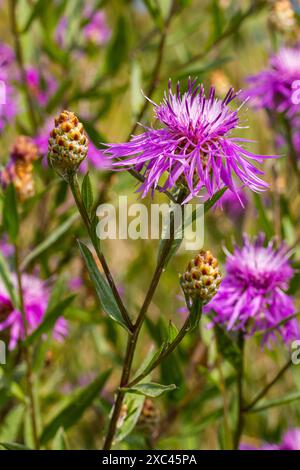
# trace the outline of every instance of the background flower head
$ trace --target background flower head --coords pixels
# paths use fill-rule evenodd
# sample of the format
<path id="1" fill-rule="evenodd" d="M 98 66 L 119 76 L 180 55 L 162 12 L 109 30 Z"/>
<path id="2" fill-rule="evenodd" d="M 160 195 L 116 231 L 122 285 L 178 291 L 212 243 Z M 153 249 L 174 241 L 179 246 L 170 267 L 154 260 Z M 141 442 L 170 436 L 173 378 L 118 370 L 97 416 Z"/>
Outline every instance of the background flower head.
<path id="1" fill-rule="evenodd" d="M 190 80 L 188 84 L 188 90 L 182 94 L 178 85 L 174 94 L 170 83 L 168 92 L 160 106 L 154 103 L 155 117 L 163 127 L 158 129 L 146 127 L 144 133 L 133 137 L 129 142 L 118 144 L 108 144 L 108 154 L 119 160 L 113 164 L 119 167 L 133 167 L 144 174 L 145 180 L 139 189 L 144 197 L 151 190 L 155 189 L 163 175 L 167 172 L 167 180 L 162 188 L 171 189 L 177 184 L 185 184 L 189 193 L 184 203 L 201 192 L 211 197 L 217 191 L 226 185 L 238 196 L 234 176 L 244 185 L 255 191 L 262 191 L 269 186 L 258 177 L 263 172 L 256 168 L 251 161 L 262 162 L 265 156 L 252 154 L 242 146 L 241 142 L 246 143 L 246 139 L 232 137 L 230 132 L 239 127 L 238 110 L 234 110 L 229 106 L 236 95 L 231 88 L 223 100 L 216 98 L 214 87 L 211 88 L 207 98 L 203 87 Z"/>
<path id="2" fill-rule="evenodd" d="M 213 321 L 222 323 L 230 330 L 241 330 L 251 334 L 257 331 L 262 331 L 275 327 L 284 319 L 295 313 L 294 300 L 285 292 L 293 275 L 293 271 L 289 259 L 289 254 L 284 244 L 277 248 L 272 240 L 265 246 L 265 238 L 262 234 L 252 241 L 245 235 L 243 247 L 235 246 L 233 253 L 227 252 L 226 267 L 227 273 L 220 286 L 218 293 L 206 307 L 206 312 L 213 313 Z M 293 319 L 275 329 L 281 334 L 284 341 L 289 341 L 296 338 L 299 333 L 298 322 Z M 264 341 L 274 340 L 274 331 L 264 334 Z"/>
<path id="3" fill-rule="evenodd" d="M 28 334 L 32 333 L 39 325 L 43 319 L 48 305 L 49 295 L 49 290 L 47 285 L 41 280 L 33 275 L 22 275 L 23 292 L 25 308 L 25 312 L 28 325 Z M 13 350 L 19 341 L 24 339 L 25 335 L 24 325 L 21 312 L 14 307 L 4 284 L 0 280 L 0 332 L 9 329 L 9 335 L 10 333 L 9 349 Z M 56 321 L 53 331 L 53 338 L 58 341 L 62 341 L 68 332 L 68 328 L 66 320 L 61 317 Z M 14 284 L 17 285 L 16 277 L 13 274 L 12 279 Z"/>
<path id="4" fill-rule="evenodd" d="M 253 105 L 259 108 L 264 108 L 270 111 L 275 111 L 281 113 L 287 113 L 288 116 L 292 116 L 299 111 L 299 105 L 295 104 L 293 98 L 295 91 L 293 84 L 300 79 L 300 46 L 295 47 L 283 47 L 275 54 L 271 56 L 268 68 L 248 78 L 249 88 L 243 95 L 250 97 Z"/>
<path id="5" fill-rule="evenodd" d="M 275 444 L 265 443 L 260 448 L 255 447 L 242 443 L 239 450 L 285 450 L 290 450 L 294 451 L 296 450 L 300 450 L 300 428 L 294 428 L 287 431 L 283 436 L 282 440 L 279 444 Z"/>
<path id="6" fill-rule="evenodd" d="M 12 49 L 7 45 L 3 43 L 0 43 L 0 132 L 4 129 L 6 125 L 13 121 L 18 109 L 17 103 L 16 92 L 14 88 L 13 83 L 16 77 L 14 67 L 14 53 Z"/>

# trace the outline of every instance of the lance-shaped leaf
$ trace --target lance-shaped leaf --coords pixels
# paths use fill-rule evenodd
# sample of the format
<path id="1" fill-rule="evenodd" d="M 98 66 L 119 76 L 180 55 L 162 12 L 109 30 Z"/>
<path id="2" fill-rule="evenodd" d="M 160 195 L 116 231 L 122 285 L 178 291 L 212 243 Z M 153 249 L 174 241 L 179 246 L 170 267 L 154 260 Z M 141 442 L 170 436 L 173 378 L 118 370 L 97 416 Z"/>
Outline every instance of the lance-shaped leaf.
<path id="1" fill-rule="evenodd" d="M 149 382 L 151 383 L 141 383 L 129 388 L 125 387 L 121 389 L 125 391 L 128 393 L 132 393 L 140 395 L 145 395 L 143 396 L 154 398 L 159 396 L 166 392 L 176 389 L 176 385 L 175 384 L 165 385 L 153 382 Z"/>
<path id="2" fill-rule="evenodd" d="M 24 445 L 18 444 L 20 443 L 10 442 L 0 442 L 0 446 L 1 446 L 7 450 L 14 450 L 12 451 L 19 450 L 34 450 L 29 448 Z"/>
<path id="3" fill-rule="evenodd" d="M 85 261 L 89 274 L 91 280 L 95 288 L 98 297 L 100 302 L 103 309 L 110 317 L 121 325 L 127 330 L 127 326 L 123 318 L 119 308 L 113 295 L 112 291 L 110 287 L 99 271 L 92 254 L 88 247 L 80 241 L 78 241 L 79 247 L 82 255 Z"/>
<path id="4" fill-rule="evenodd" d="M 11 182 L 7 187 L 4 193 L 3 210 L 3 224 L 8 234 L 11 241 L 16 242 L 19 230 L 19 219 L 17 203 L 17 197 L 14 185 Z"/>
<path id="5" fill-rule="evenodd" d="M 220 353 L 234 368 L 238 370 L 241 366 L 242 362 L 242 354 L 240 349 L 238 345 L 230 335 L 220 325 L 215 325 L 215 332 L 217 341 L 218 349 Z"/>
<path id="6" fill-rule="evenodd" d="M 118 428 L 116 436 L 116 441 L 119 442 L 125 439 L 125 437 L 129 435 L 134 428 L 138 420 L 142 410 L 145 398 L 143 395 L 131 394 L 126 394 L 124 401 L 124 406 L 125 404 L 127 412 L 121 427 Z"/>
<path id="7" fill-rule="evenodd" d="M 80 216 L 76 213 L 74 214 L 55 230 L 41 243 L 28 254 L 25 258 L 21 266 L 23 270 L 37 257 L 41 255 L 45 251 L 55 243 L 56 243 L 58 239 L 64 235 L 78 218 Z"/>
<path id="8" fill-rule="evenodd" d="M 91 212 L 93 204 L 93 194 L 92 187 L 88 171 L 83 179 L 81 191 L 82 195 L 83 202 L 89 216 L 91 215 Z"/>
<path id="9" fill-rule="evenodd" d="M 18 296 L 12 281 L 10 272 L 6 262 L 3 256 L 1 250 L 0 252 L 0 276 L 4 284 L 9 295 L 10 299 L 12 303 L 15 307 L 18 307 L 19 302 L 18 301 Z"/>
<path id="10" fill-rule="evenodd" d="M 75 395 L 68 405 L 60 411 L 44 429 L 41 436 L 40 441 L 43 446 L 45 444 L 56 435 L 57 431 L 61 428 L 67 430 L 79 421 L 85 411 L 92 403 L 99 394 L 106 382 L 111 372 L 112 371 L 108 370 L 99 375 L 98 378 L 89 385 L 78 392 Z"/>
<path id="11" fill-rule="evenodd" d="M 278 399 L 276 399 L 264 402 L 262 405 L 251 408 L 246 412 L 248 413 L 255 413 L 264 411 L 270 408 L 276 407 L 292 403 L 292 402 L 300 400 L 300 391 L 297 391 L 297 392 L 287 395 Z"/>

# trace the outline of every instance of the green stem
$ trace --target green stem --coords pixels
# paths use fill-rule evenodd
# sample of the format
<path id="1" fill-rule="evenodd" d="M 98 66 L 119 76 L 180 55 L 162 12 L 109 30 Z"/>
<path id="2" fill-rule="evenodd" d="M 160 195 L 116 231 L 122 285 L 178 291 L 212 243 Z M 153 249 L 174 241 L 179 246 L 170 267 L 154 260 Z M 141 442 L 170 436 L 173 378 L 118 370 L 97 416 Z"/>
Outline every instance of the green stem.
<path id="1" fill-rule="evenodd" d="M 100 249 L 99 244 L 95 241 L 95 237 L 91 234 L 91 221 L 89 216 L 83 203 L 80 189 L 76 173 L 75 175 L 73 172 L 72 174 L 68 175 L 68 181 L 75 201 L 79 212 L 85 225 L 91 241 L 95 250 L 104 272 L 118 306 L 130 332 L 134 331 L 133 330 L 133 325 L 131 321 L 128 313 L 125 307 L 118 291 L 104 255 Z"/>
<path id="2" fill-rule="evenodd" d="M 254 407 L 268 392 L 278 381 L 285 373 L 290 367 L 292 364 L 292 362 L 290 358 L 287 362 L 279 371 L 275 376 L 257 395 L 248 405 L 243 407 L 243 413 L 246 413 L 252 410 Z"/>
<path id="3" fill-rule="evenodd" d="M 242 435 L 244 424 L 243 406 L 244 406 L 243 390 L 244 368 L 244 338 L 243 331 L 239 333 L 238 345 L 241 351 L 241 362 L 240 366 L 238 370 L 237 381 L 238 403 L 238 410 L 237 423 L 236 430 L 234 438 L 234 448 L 236 451 L 239 447 L 240 441 Z"/>
<path id="4" fill-rule="evenodd" d="M 40 448 L 37 423 L 35 401 L 33 387 L 34 389 L 34 379 L 32 363 L 32 352 L 30 347 L 24 346 L 23 351 L 26 364 L 26 376 L 27 386 L 29 401 L 29 405 L 30 417 L 31 421 L 34 444 L 36 451 Z M 26 316 L 23 293 L 22 282 L 22 274 L 20 269 L 20 265 L 19 248 L 16 242 L 15 247 L 15 258 L 18 289 L 21 317 L 22 315 L 22 321 L 24 326 L 25 338 L 26 339 L 28 335 L 28 324 Z"/>
<path id="5" fill-rule="evenodd" d="M 126 392 L 122 389 L 128 386 L 129 380 L 134 356 L 140 331 L 146 315 L 147 311 L 157 287 L 163 271 L 174 240 L 174 218 L 171 216 L 170 237 L 165 243 L 154 273 L 148 290 L 146 296 L 135 324 L 133 328 L 133 335 L 128 337 L 126 354 L 124 359 L 124 363 L 121 377 L 119 389 L 118 389 L 114 406 L 107 433 L 104 443 L 103 450 L 110 450 L 113 442 L 125 394 Z M 179 195 L 178 202 L 180 201 L 181 195 Z"/>

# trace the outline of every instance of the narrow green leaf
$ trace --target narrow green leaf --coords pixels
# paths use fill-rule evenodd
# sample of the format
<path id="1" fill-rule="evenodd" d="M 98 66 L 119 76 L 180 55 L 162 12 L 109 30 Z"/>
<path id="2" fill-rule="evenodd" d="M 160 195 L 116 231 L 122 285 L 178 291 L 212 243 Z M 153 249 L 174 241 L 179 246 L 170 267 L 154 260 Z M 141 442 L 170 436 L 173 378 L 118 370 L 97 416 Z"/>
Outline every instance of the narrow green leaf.
<path id="1" fill-rule="evenodd" d="M 154 398 L 159 396 L 166 392 L 176 389 L 176 384 L 164 385 L 153 382 L 150 383 L 142 383 L 138 384 L 131 388 L 127 388 L 125 387 L 121 390 L 125 390 L 128 393 L 132 393 L 145 396 Z"/>
<path id="2" fill-rule="evenodd" d="M 7 450 L 14 450 L 12 451 L 19 450 L 33 450 L 23 445 L 13 442 L 0 442 L 0 446 L 4 447 Z"/>
<path id="3" fill-rule="evenodd" d="M 107 51 L 106 64 L 107 74 L 115 74 L 119 69 L 121 65 L 125 61 L 127 54 L 128 44 L 127 31 L 127 27 L 125 19 L 123 16 L 120 16 L 118 20 L 117 25 L 115 29 L 115 34 L 109 46 Z"/>
<path id="4" fill-rule="evenodd" d="M 69 306 L 74 299 L 76 295 L 71 295 L 62 301 L 58 304 L 50 311 L 46 314 L 42 322 L 39 326 L 31 335 L 27 337 L 23 344 L 27 346 L 32 344 L 39 338 L 44 334 L 48 333 L 54 326 L 58 318 L 63 315 L 64 310 Z"/>
<path id="5" fill-rule="evenodd" d="M 0 441 L 4 442 L 9 441 L 13 441 L 18 438 L 18 435 L 23 421 L 25 409 L 24 404 L 20 404 L 12 408 L 10 412 L 6 415 L 1 424 Z"/>
<path id="6" fill-rule="evenodd" d="M 82 196 L 83 202 L 89 216 L 91 215 L 91 211 L 93 206 L 93 194 L 91 182 L 90 180 L 89 173 L 87 172 L 83 179 L 81 191 L 82 192 Z"/>
<path id="7" fill-rule="evenodd" d="M 131 432 L 134 429 L 142 410 L 145 398 L 143 395 L 131 394 L 126 394 L 124 401 L 127 411 L 124 421 L 117 431 L 116 438 L 116 442 L 120 442 L 126 438 Z"/>
<path id="8" fill-rule="evenodd" d="M 178 334 L 178 330 L 177 328 L 172 321 L 170 321 L 168 327 L 168 336 L 167 341 L 169 344 L 176 338 Z"/>
<path id="9" fill-rule="evenodd" d="M 267 409 L 279 406 L 285 405 L 291 403 L 300 399 L 300 391 L 293 393 L 278 399 L 267 401 L 261 405 L 256 407 L 251 408 L 247 413 L 255 413 L 267 410 Z"/>
<path id="10" fill-rule="evenodd" d="M 74 214 L 61 225 L 56 229 L 42 242 L 27 255 L 23 261 L 22 266 L 21 266 L 23 270 L 36 258 L 41 255 L 41 254 L 57 242 L 57 240 L 65 234 L 79 217 L 78 213 Z"/>
<path id="11" fill-rule="evenodd" d="M 44 13 L 45 9 L 45 4 L 44 0 L 37 0 L 34 5 L 30 8 L 31 13 L 30 13 L 29 17 L 26 22 L 24 27 L 21 32 L 23 34 L 27 32 L 31 26 L 35 19 L 37 19 L 40 15 Z"/>
<path id="12" fill-rule="evenodd" d="M 3 256 L 2 252 L 0 250 L 0 276 L 6 288 L 12 303 L 16 308 L 19 304 L 18 300 L 18 296 L 13 284 L 11 280 L 11 275 L 5 259 Z"/>
<path id="13" fill-rule="evenodd" d="M 63 428 L 61 426 L 54 437 L 52 446 L 52 450 L 69 450 L 69 446 L 68 442 L 67 437 Z"/>
<path id="14" fill-rule="evenodd" d="M 259 224 L 260 224 L 266 234 L 268 238 L 272 238 L 274 235 L 274 230 L 273 226 L 269 220 L 268 217 L 265 207 L 263 205 L 261 196 L 256 193 L 253 193 L 253 197 L 256 209 L 257 209 L 258 213 Z"/>
<path id="15" fill-rule="evenodd" d="M 3 223 L 11 241 L 16 242 L 19 230 L 19 219 L 17 203 L 17 197 L 14 185 L 11 182 L 7 187 L 4 193 L 3 212 Z"/>
<path id="16" fill-rule="evenodd" d="M 197 328 L 198 328 L 200 320 L 202 316 L 202 304 L 200 300 L 201 299 L 196 298 L 192 305 L 190 309 L 189 324 L 189 330 L 192 331 Z"/>
<path id="17" fill-rule="evenodd" d="M 237 370 L 241 367 L 242 360 L 242 356 L 241 351 L 237 344 L 231 336 L 219 325 L 215 325 L 215 331 L 218 348 L 221 355 Z"/>
<path id="18" fill-rule="evenodd" d="M 55 416 L 49 424 L 45 427 L 40 439 L 42 445 L 46 444 L 51 439 L 56 435 L 57 431 L 61 428 L 68 429 L 78 422 L 87 408 L 88 408 L 99 394 L 106 382 L 111 372 L 112 371 L 108 370 L 99 375 L 98 378 L 86 387 L 80 390 L 66 407 Z"/>
<path id="19" fill-rule="evenodd" d="M 127 330 L 127 326 L 124 320 L 114 297 L 110 287 L 99 271 L 96 264 L 92 254 L 88 247 L 80 241 L 78 241 L 79 247 L 82 255 L 85 261 L 89 274 L 91 280 L 95 288 L 96 292 L 101 304 L 103 309 L 110 317 L 121 325 Z"/>

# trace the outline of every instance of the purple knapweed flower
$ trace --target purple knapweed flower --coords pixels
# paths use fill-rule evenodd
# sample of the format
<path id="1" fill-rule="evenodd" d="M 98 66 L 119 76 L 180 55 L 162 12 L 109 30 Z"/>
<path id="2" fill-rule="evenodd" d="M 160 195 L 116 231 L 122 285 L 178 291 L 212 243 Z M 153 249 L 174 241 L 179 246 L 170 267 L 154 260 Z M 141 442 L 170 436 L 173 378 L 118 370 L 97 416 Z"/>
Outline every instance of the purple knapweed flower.
<path id="1" fill-rule="evenodd" d="M 100 46 L 108 42 L 111 36 L 111 30 L 108 25 L 105 12 L 103 10 L 94 12 L 87 8 L 85 12 L 85 16 L 88 21 L 88 23 L 84 26 L 83 31 L 83 35 L 86 40 L 96 45 Z"/>
<path id="2" fill-rule="evenodd" d="M 287 451 L 292 450 L 290 451 L 300 450 L 300 428 L 295 428 L 287 431 L 284 435 L 280 444 L 271 444 L 267 443 L 258 448 L 253 446 L 248 445 L 243 443 L 240 447 L 240 450 L 276 450 Z"/>
<path id="3" fill-rule="evenodd" d="M 32 94 L 36 99 L 40 106 L 45 106 L 48 102 L 55 92 L 57 88 L 57 83 L 54 77 L 44 71 L 42 72 L 38 69 L 34 67 L 29 67 L 26 71 L 26 79 L 28 87 Z"/>
<path id="4" fill-rule="evenodd" d="M 280 113 L 285 113 L 289 117 L 300 111 L 300 46 L 292 48 L 290 47 L 282 47 L 277 54 L 271 56 L 268 69 L 262 71 L 256 75 L 250 76 L 247 80 L 250 86 L 250 88 L 244 92 L 244 96 L 250 97 L 252 105 L 258 108 L 262 108 Z"/>
<path id="5" fill-rule="evenodd" d="M 215 297 L 205 308 L 206 313 L 211 313 L 214 323 L 224 324 L 228 330 L 241 330 L 250 335 L 258 331 L 262 332 L 274 327 L 274 331 L 266 332 L 263 336 L 264 344 L 275 338 L 275 330 L 279 333 L 285 342 L 289 342 L 299 336 L 299 329 L 297 319 L 291 319 L 279 327 L 279 323 L 296 312 L 293 299 L 285 292 L 288 287 L 288 283 L 293 276 L 293 271 L 289 259 L 290 254 L 282 243 L 277 249 L 272 240 L 265 246 L 265 237 L 262 233 L 252 243 L 248 237 L 244 235 L 244 243 L 242 247 L 235 246 L 233 253 L 227 252 L 226 269 L 226 274 Z"/>
<path id="6" fill-rule="evenodd" d="M 47 308 L 49 297 L 49 293 L 48 288 L 43 281 L 34 276 L 24 274 L 22 277 L 23 293 L 25 308 L 25 312 L 28 325 L 28 334 L 32 333 L 39 325 L 43 319 Z M 10 330 L 9 350 L 13 350 L 19 341 L 24 339 L 25 335 L 24 325 L 21 312 L 13 306 L 9 295 L 4 285 L 0 280 L 0 331 L 8 329 Z M 53 338 L 58 341 L 62 341 L 68 333 L 68 326 L 66 320 L 61 316 L 56 322 L 53 331 Z M 17 285 L 16 276 L 12 275 L 12 282 Z"/>
<path id="7" fill-rule="evenodd" d="M 0 43 L 0 133 L 4 128 L 4 127 L 12 121 L 17 113 L 17 105 L 16 92 L 13 86 L 13 81 L 15 80 L 16 76 L 14 68 L 14 53 L 12 49 L 7 45 L 3 43 Z"/>
<path id="8" fill-rule="evenodd" d="M 160 106 L 154 103 L 155 117 L 164 126 L 158 129 L 144 127 L 145 132 L 139 135 L 133 136 L 129 142 L 108 144 L 108 153 L 119 161 L 113 163 L 119 168 L 132 167 L 143 173 L 145 180 L 139 189 L 143 197 L 150 191 L 157 187 L 163 175 L 168 174 L 162 189 L 171 189 L 177 184 L 184 184 L 190 192 L 184 203 L 201 192 L 210 197 L 225 185 L 238 196 L 238 192 L 233 178 L 234 174 L 242 184 L 254 191 L 263 191 L 269 186 L 258 177 L 263 172 L 254 166 L 251 161 L 262 162 L 266 156 L 253 154 L 244 148 L 240 143 L 248 140 L 230 136 L 231 132 L 239 126 L 238 110 L 231 109 L 229 105 L 236 95 L 231 88 L 223 100 L 216 98 L 214 88 L 212 88 L 206 98 L 203 86 L 196 85 L 194 81 L 189 80 L 187 92 L 181 94 L 178 83 L 176 93 L 173 93 L 169 82 L 169 90 Z"/>

